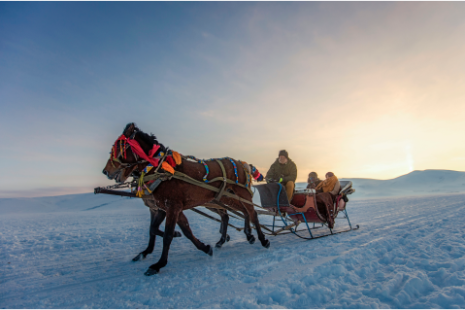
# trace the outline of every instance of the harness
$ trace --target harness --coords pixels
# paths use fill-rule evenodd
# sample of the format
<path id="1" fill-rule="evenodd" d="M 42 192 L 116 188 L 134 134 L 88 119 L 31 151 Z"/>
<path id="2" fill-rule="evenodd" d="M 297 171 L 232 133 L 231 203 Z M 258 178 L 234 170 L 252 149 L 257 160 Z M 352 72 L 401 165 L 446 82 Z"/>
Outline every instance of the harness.
<path id="1" fill-rule="evenodd" d="M 205 177 L 203 178 L 203 182 L 195 179 L 181 172 L 174 170 L 174 173 L 168 172 L 158 172 L 158 169 L 151 171 L 147 174 L 142 174 L 139 180 L 140 184 L 144 184 L 147 182 L 154 180 L 155 182 L 158 180 L 165 181 L 173 178 L 178 179 L 203 188 L 217 192 L 214 200 L 219 201 L 224 195 L 229 196 L 225 189 L 227 184 L 235 185 L 247 189 L 252 196 L 253 193 L 250 182 L 250 174 L 244 166 L 243 167 L 248 179 L 245 185 L 238 182 L 237 166 L 234 163 L 236 180 L 234 181 L 227 178 L 226 170 L 222 161 L 221 160 L 226 158 L 222 158 L 220 159 L 211 159 L 206 161 L 216 161 L 220 167 L 222 172 L 222 176 L 205 181 Z M 207 183 L 213 183 L 219 181 L 224 183 L 218 188 Z M 157 187 L 152 186 L 151 185 L 147 194 L 151 194 L 155 189 Z M 208 175 L 209 173 L 208 165 L 202 159 Z M 193 159 L 193 156 L 182 156 L 183 159 Z M 228 158 L 231 162 L 235 162 L 232 159 Z M 158 182 L 157 186 L 162 182 Z M 235 194 L 234 197 L 238 197 Z"/>
<path id="2" fill-rule="evenodd" d="M 114 162 L 118 162 L 123 168 L 130 168 L 136 165 L 143 164 L 153 165 L 151 170 L 142 171 L 137 183 L 136 197 L 141 197 L 145 194 L 152 194 L 162 181 L 166 181 L 175 178 L 197 186 L 217 192 L 214 200 L 219 202 L 222 196 L 229 196 L 236 199 L 247 201 L 236 195 L 224 191 L 227 184 L 235 185 L 247 189 L 252 196 L 253 194 L 251 187 L 251 175 L 245 166 L 245 162 L 238 162 L 241 164 L 246 176 L 246 184 L 240 184 L 238 175 L 236 162 L 231 158 L 227 157 L 210 159 L 206 160 L 197 158 L 193 156 L 183 156 L 178 153 L 167 148 L 164 153 L 160 151 L 160 145 L 154 144 L 147 155 L 138 142 L 134 139 L 136 131 L 128 138 L 123 134 L 116 140 L 112 149 L 110 159 L 113 166 L 115 167 Z M 195 161 L 204 165 L 206 172 L 202 182 L 191 177 L 174 169 L 177 165 L 181 164 L 182 159 Z M 209 170 L 207 162 L 216 161 L 220 167 L 223 176 L 208 180 Z M 226 170 L 222 161 L 225 159 L 229 160 L 233 164 L 236 180 L 234 181 L 227 178 Z M 130 147 L 133 154 L 136 159 L 135 163 L 121 163 L 120 157 L 127 158 L 127 149 Z M 206 183 L 218 182 L 219 181 L 223 182 L 219 189 Z M 146 186 L 149 181 L 153 181 L 152 185 Z M 159 172 L 160 167 L 166 172 Z M 119 154 L 116 153 L 119 145 Z M 159 156 L 154 157 L 158 152 Z"/>
<path id="3" fill-rule="evenodd" d="M 239 201 L 254 205 L 256 205 L 247 200 L 240 197 L 235 194 L 225 191 L 226 184 L 237 185 L 241 187 L 246 188 L 244 184 L 237 184 L 233 181 L 224 177 L 218 177 L 211 180 L 209 182 L 223 181 L 221 188 L 218 188 L 195 179 L 179 171 L 175 171 L 174 174 L 159 172 L 149 175 L 144 176 L 144 182 L 152 180 L 159 180 L 157 179 L 166 180 L 171 180 L 172 178 L 176 179 L 181 180 L 190 184 L 194 185 L 213 191 L 217 193 L 214 200 L 219 201 L 223 195 L 225 196 L 239 200 Z M 249 189 L 252 194 L 254 192 Z"/>

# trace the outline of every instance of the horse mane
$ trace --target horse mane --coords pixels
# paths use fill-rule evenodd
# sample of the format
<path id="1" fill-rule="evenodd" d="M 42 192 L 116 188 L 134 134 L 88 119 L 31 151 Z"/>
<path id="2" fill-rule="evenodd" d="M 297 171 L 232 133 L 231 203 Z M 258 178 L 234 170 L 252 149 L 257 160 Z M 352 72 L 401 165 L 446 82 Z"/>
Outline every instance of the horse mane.
<path id="1" fill-rule="evenodd" d="M 139 138 L 149 145 L 151 145 L 151 146 L 155 144 L 158 145 L 160 145 L 160 149 L 161 151 L 165 151 L 165 148 L 163 144 L 159 143 L 156 137 L 153 133 L 148 134 L 139 129 L 135 123 L 129 123 L 124 130 L 123 133 L 133 124 L 134 125 L 134 129 Z"/>

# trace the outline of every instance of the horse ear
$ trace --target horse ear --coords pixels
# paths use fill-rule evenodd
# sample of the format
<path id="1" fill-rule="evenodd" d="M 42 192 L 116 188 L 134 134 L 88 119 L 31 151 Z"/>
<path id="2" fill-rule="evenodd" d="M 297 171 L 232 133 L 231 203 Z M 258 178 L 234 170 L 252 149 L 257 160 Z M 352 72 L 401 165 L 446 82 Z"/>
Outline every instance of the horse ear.
<path id="1" fill-rule="evenodd" d="M 127 136 L 125 137 L 130 137 L 133 133 L 135 129 L 135 124 L 133 123 L 129 123 L 129 125 L 128 123 L 123 131 L 123 135 Z"/>

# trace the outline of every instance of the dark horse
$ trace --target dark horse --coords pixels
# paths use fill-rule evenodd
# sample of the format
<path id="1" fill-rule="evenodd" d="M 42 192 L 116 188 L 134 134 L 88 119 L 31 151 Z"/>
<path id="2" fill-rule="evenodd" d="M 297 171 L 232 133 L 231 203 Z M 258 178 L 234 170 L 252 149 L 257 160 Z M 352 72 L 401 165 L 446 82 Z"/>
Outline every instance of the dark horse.
<path id="1" fill-rule="evenodd" d="M 183 211 L 215 200 L 216 192 L 173 178 L 172 180 L 162 182 L 152 195 L 155 205 L 164 212 L 158 212 L 152 222 L 152 226 L 157 229 L 166 216 L 165 232 L 163 234 L 163 247 L 162 254 L 158 262 L 150 266 L 144 275 L 154 275 L 167 264 L 170 245 L 174 236 L 176 222 L 186 237 L 200 250 L 212 256 L 212 250 L 210 245 L 206 245 L 201 242 L 193 235 Z M 130 146 L 125 152 L 126 157 L 120 156 L 117 163 L 111 157 L 103 171 L 104 174 L 118 182 L 124 182 L 136 168 L 139 165 L 146 164 L 137 159 Z M 260 243 L 267 248 L 271 245 L 261 230 L 257 215 L 252 204 L 242 203 L 235 199 L 223 196 L 219 202 L 243 213 L 246 222 L 251 222 L 255 225 Z M 152 150 L 157 142 L 148 135 L 139 130 L 134 124 L 130 122 L 122 133 L 126 139 L 134 139 L 147 155 Z M 184 159 L 176 170 L 185 174 L 201 182 L 206 169 L 202 164 Z M 227 184 L 225 189 L 233 192 L 239 197 L 252 203 L 252 195 L 248 190 L 236 185 Z M 226 159 L 221 159 L 226 171 L 226 177 L 232 180 L 236 179 L 233 163 Z M 223 177 L 219 164 L 213 161 L 209 165 L 209 178 Z M 238 182 L 244 185 L 247 177 L 243 169 L 237 169 Z M 224 184 L 220 181 L 208 184 L 219 188 Z M 250 227 L 245 226 L 246 235 L 251 234 Z M 153 240 L 155 244 L 156 233 Z M 236 165 L 240 162 L 235 161 Z"/>

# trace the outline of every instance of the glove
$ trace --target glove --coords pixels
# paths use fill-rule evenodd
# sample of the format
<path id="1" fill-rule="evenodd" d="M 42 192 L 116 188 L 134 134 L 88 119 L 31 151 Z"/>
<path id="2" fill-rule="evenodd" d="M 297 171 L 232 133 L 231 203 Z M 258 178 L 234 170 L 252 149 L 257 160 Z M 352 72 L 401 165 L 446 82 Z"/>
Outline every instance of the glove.
<path id="1" fill-rule="evenodd" d="M 282 183 L 283 182 L 283 178 L 280 178 L 278 182 L 278 183 Z"/>

